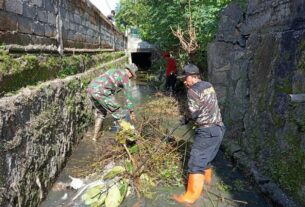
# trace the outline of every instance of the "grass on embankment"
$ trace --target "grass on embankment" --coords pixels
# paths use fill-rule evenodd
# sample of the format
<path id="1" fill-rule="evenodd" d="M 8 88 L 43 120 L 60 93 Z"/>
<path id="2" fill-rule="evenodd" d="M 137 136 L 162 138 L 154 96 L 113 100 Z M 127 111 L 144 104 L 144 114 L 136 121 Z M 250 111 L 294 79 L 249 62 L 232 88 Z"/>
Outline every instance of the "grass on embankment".
<path id="1" fill-rule="evenodd" d="M 84 54 L 67 56 L 63 56 L 42 54 L 29 54 L 21 55 L 11 54 L 7 51 L 3 49 L 0 49 L 0 97 L 9 92 L 15 92 L 21 88 L 26 87 L 31 85 L 35 85 L 41 82 L 58 78 L 62 78 L 79 73 L 81 73 L 91 68 L 118 58 L 124 56 L 124 52 L 106 53 L 101 53 L 92 55 Z"/>

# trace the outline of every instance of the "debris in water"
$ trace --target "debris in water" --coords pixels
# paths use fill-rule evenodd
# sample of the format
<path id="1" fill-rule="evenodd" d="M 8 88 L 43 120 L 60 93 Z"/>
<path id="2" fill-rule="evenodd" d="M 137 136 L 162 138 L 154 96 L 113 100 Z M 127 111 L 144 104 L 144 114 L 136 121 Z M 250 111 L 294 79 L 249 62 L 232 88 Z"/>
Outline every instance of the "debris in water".
<path id="1" fill-rule="evenodd" d="M 109 179 L 113 179 L 114 177 L 119 175 L 126 171 L 124 167 L 120 166 L 116 166 L 112 168 L 103 178 L 105 180 Z"/>
<path id="2" fill-rule="evenodd" d="M 61 198 L 61 200 L 66 200 L 68 197 L 68 193 L 65 193 Z"/>
<path id="3" fill-rule="evenodd" d="M 85 184 L 83 180 L 79 178 L 75 178 L 71 176 L 68 177 L 72 180 L 70 183 L 70 187 L 76 190 L 77 190 L 84 186 Z"/>
<path id="4" fill-rule="evenodd" d="M 68 186 L 69 188 L 70 184 L 69 183 L 57 182 L 59 183 L 55 183 L 52 187 L 52 191 L 56 191 L 55 192 L 59 191 L 63 191 L 67 189 Z"/>

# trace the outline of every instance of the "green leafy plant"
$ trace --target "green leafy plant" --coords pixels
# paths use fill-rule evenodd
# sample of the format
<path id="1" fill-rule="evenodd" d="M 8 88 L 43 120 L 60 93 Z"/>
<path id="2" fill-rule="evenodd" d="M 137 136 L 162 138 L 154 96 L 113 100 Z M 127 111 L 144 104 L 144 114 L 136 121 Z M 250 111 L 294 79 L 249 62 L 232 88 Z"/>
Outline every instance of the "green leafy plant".
<path id="1" fill-rule="evenodd" d="M 81 198 L 85 205 L 92 207 L 97 207 L 101 206 L 110 207 L 118 207 L 122 202 L 126 195 L 128 188 L 128 181 L 124 180 L 119 181 L 121 182 L 112 182 L 108 185 L 104 183 L 94 186 L 86 190 L 86 191 L 82 196 Z"/>
<path id="2" fill-rule="evenodd" d="M 8 51 L 3 49 L 0 49 L 0 73 L 2 73 L 4 75 L 14 73 L 12 72 L 20 70 L 21 66 L 20 62 L 15 59 L 14 59 L 12 55 L 10 55 Z"/>
<path id="3" fill-rule="evenodd" d="M 221 181 L 217 183 L 216 186 L 220 191 L 227 192 L 231 190 L 231 186 L 230 186 L 226 184 L 222 181 Z"/>
<path id="4" fill-rule="evenodd" d="M 191 0 L 191 8 L 188 7 L 189 0 L 171 0 L 167 1 L 153 0 L 139 0 L 135 1 L 125 0 L 121 0 L 119 8 L 116 17 L 116 21 L 120 29 L 124 31 L 128 28 L 137 28 L 139 31 L 139 35 L 142 39 L 150 42 L 156 45 L 162 50 L 169 50 L 174 52 L 180 62 L 180 54 L 185 53 L 180 50 L 180 45 L 179 40 L 172 34 L 171 27 L 176 30 L 179 26 L 183 31 L 187 31 L 188 27 L 188 20 L 191 15 L 192 20 L 197 36 L 197 40 L 200 46 L 199 51 L 191 57 L 193 61 L 202 67 L 206 68 L 206 55 L 208 43 L 213 39 L 218 26 L 219 16 L 222 9 L 232 2 L 238 2 L 243 9 L 246 4 L 246 0 L 219 0 L 215 1 L 205 0 Z M 183 55 L 181 62 L 183 64 L 187 61 Z"/>
<path id="5" fill-rule="evenodd" d="M 244 191 L 245 189 L 245 185 L 243 181 L 238 179 L 236 180 L 234 180 L 233 185 L 234 185 L 234 189 L 237 191 Z"/>
<path id="6" fill-rule="evenodd" d="M 64 57 L 62 60 L 62 65 L 63 63 L 62 69 L 59 73 L 59 77 L 63 78 L 64 77 L 75 74 L 78 72 L 78 68 L 80 61 L 78 57 L 72 56 L 72 58 L 68 57 Z"/>
<path id="7" fill-rule="evenodd" d="M 24 62 L 24 66 L 25 70 L 31 70 L 38 69 L 39 67 L 39 61 L 37 57 L 38 56 L 32 55 L 26 55 L 22 57 L 22 62 Z"/>

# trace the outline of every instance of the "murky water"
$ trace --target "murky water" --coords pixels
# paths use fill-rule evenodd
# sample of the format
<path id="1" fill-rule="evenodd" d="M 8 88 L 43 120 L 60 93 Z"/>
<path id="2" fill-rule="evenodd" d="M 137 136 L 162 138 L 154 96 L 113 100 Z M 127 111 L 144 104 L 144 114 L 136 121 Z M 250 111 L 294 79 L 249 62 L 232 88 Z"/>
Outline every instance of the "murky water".
<path id="1" fill-rule="evenodd" d="M 232 206 L 263 207 L 267 207 L 272 206 L 268 200 L 261 194 L 255 188 L 252 184 L 225 159 L 223 154 L 220 150 L 213 163 L 215 171 L 213 176 L 213 180 L 212 185 L 204 188 L 202 197 L 194 204 L 190 206 L 197 207 L 227 207 Z M 171 207 L 186 206 L 181 204 L 178 204 L 171 199 L 172 194 L 181 194 L 185 192 L 185 187 L 174 187 L 172 188 L 161 188 L 155 189 L 155 195 L 153 199 L 138 199 L 134 197 L 126 198 L 122 205 L 120 206 L 125 207 L 164 207 Z"/>
<path id="2" fill-rule="evenodd" d="M 204 189 L 204 194 L 197 203 L 191 206 L 211 206 L 215 207 L 230 206 L 239 206 L 264 207 L 271 206 L 265 198 L 260 194 L 258 192 L 249 181 L 245 178 L 226 160 L 221 152 L 219 152 L 214 163 L 215 171 L 212 185 Z M 81 172 L 85 172 L 88 170 L 92 170 L 92 163 L 103 154 L 103 147 L 100 142 L 91 142 L 92 133 L 92 129 L 89 129 L 82 140 L 78 145 L 69 159 L 66 166 L 61 173 L 53 187 L 48 194 L 46 199 L 39 207 L 79 206 L 82 205 L 71 203 L 71 199 L 76 195 L 77 191 L 67 187 L 71 180 L 69 176 L 76 177 L 82 177 Z M 181 194 L 185 191 L 184 187 L 174 187 L 170 188 L 156 188 L 155 193 L 152 199 L 138 199 L 132 196 L 127 197 L 121 205 L 124 207 L 146 207 L 184 206 L 178 204 L 172 200 L 170 198 L 173 193 Z M 133 95 L 137 104 L 140 105 L 145 101 L 149 101 L 152 89 L 147 86 L 144 81 L 140 79 L 140 84 L 134 85 L 133 90 Z M 187 127 L 182 127 L 174 133 L 177 136 L 186 139 L 192 137 L 192 130 L 187 133 L 188 129 Z M 112 125 L 112 118 L 106 118 L 104 129 Z M 103 136 L 111 139 L 114 135 L 114 134 L 106 130 Z M 170 128 L 177 123 L 177 120 L 171 120 L 166 127 Z"/>

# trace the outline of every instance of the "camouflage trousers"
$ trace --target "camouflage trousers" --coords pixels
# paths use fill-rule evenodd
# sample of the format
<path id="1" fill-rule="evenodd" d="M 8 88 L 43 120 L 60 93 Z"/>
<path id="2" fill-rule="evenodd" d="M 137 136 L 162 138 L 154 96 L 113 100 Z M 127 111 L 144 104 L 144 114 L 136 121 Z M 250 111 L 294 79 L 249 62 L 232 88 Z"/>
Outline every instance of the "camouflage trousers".
<path id="1" fill-rule="evenodd" d="M 117 102 L 114 96 L 105 96 L 97 94 L 89 94 L 91 100 L 96 110 L 96 118 L 100 118 L 104 119 L 107 114 L 107 113 L 111 113 L 111 114 L 114 118 L 118 120 L 123 118 L 124 117 L 125 117 L 129 110 L 121 108 L 119 104 Z"/>

